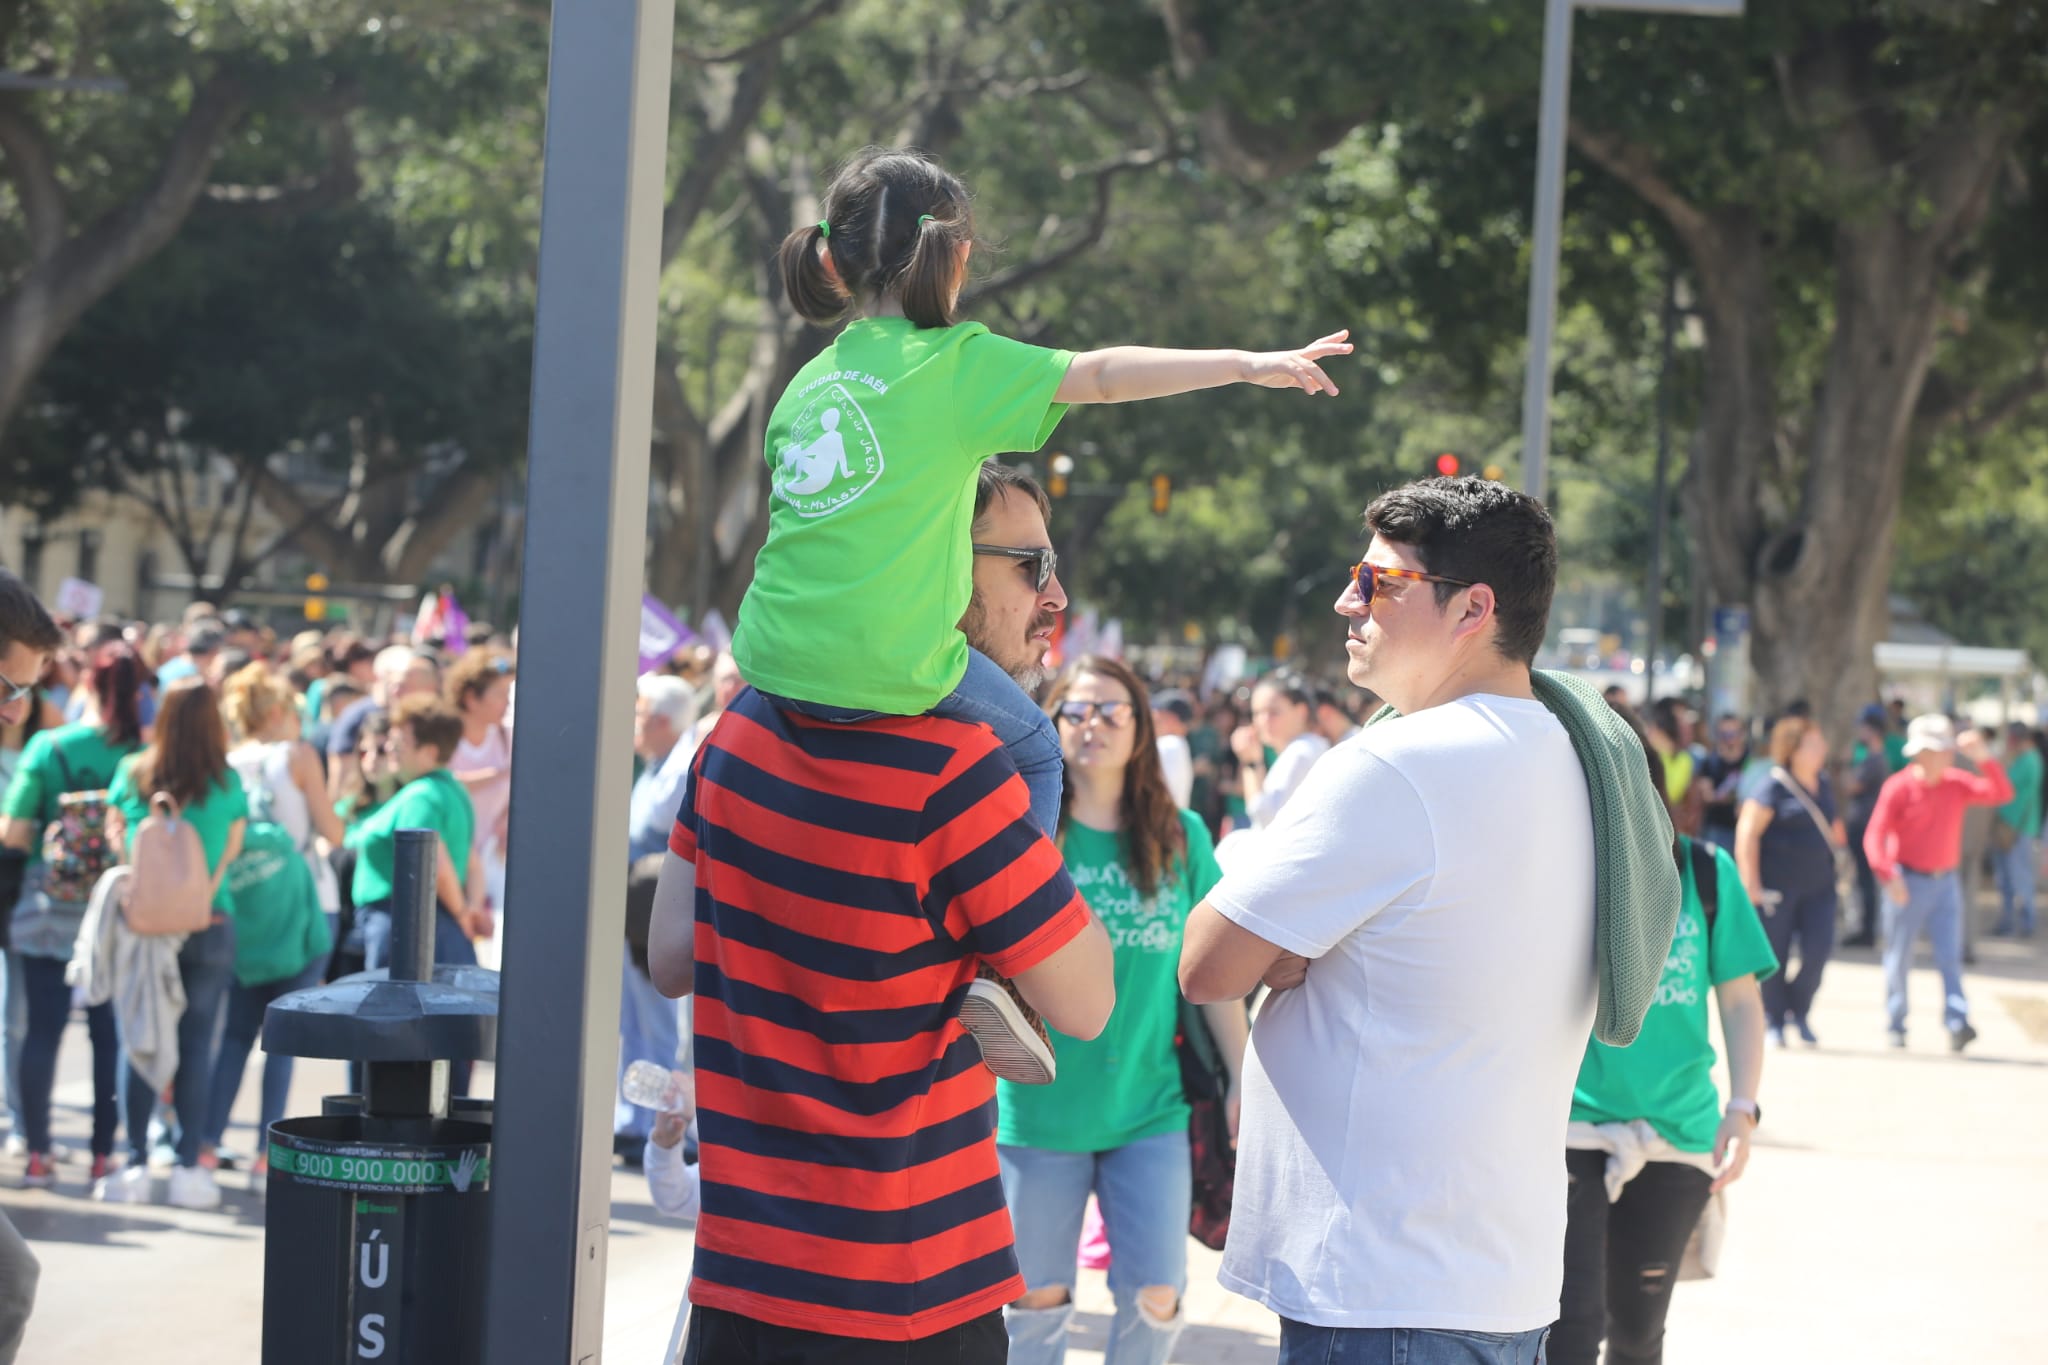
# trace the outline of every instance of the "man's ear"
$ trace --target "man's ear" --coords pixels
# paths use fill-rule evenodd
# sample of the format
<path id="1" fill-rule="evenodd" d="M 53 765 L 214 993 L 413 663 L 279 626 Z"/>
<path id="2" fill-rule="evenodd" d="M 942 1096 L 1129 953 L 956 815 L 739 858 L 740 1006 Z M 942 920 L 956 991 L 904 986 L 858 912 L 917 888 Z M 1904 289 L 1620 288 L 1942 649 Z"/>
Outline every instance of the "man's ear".
<path id="1" fill-rule="evenodd" d="M 1463 602 L 1453 629 L 1453 639 L 1462 640 L 1480 635 L 1495 618 L 1497 606 L 1494 590 L 1488 585 L 1481 583 L 1462 590 Z"/>

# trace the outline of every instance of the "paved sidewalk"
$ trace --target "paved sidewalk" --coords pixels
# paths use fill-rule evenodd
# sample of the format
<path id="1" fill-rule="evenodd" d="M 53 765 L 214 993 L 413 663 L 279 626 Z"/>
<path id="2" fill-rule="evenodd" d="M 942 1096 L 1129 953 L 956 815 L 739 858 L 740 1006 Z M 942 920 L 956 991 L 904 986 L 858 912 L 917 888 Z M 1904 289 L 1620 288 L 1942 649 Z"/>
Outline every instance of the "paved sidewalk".
<path id="1" fill-rule="evenodd" d="M 1880 977 L 1869 952 L 1851 953 L 1831 967 L 1814 1020 L 1824 1046 L 1771 1054 L 1763 1094 L 1768 1120 L 1747 1178 L 1732 1191 L 1730 1234 L 1721 1279 L 1681 1286 L 1672 1316 L 1667 1365 L 2040 1365 L 2048 1360 L 2048 1319 L 2036 1302 L 2048 1239 L 2048 944 L 1984 942 L 1970 982 L 1981 1041 L 1960 1059 L 1949 1055 L 1939 1028 L 1939 984 L 1927 969 L 1915 975 L 1914 1043 L 1903 1055 L 1884 1048 Z M 94 1359 L 146 1359 L 153 1365 L 253 1364 L 259 1358 L 263 1207 L 240 1174 L 223 1175 L 229 1204 L 216 1214 L 95 1205 L 83 1199 L 83 1166 L 64 1166 L 57 1192 L 18 1191 L 19 1161 L 0 1161 L 0 1200 L 44 1260 L 43 1293 L 21 1359 L 28 1364 Z M 611 1361 L 655 1365 L 669 1339 L 691 1254 L 690 1230 L 654 1212 L 639 1177 L 615 1174 L 605 1354 Z M 1272 1361 L 1278 1333 L 1271 1315 L 1215 1286 L 1215 1255 L 1193 1247 L 1188 1331 L 1175 1358 L 1193 1365 Z M 60 1141 L 83 1147 L 87 1048 L 81 1029 L 67 1040 L 58 1096 Z M 1070 1362 L 1099 1363 L 1112 1310 L 1100 1274 L 1083 1276 Z M 295 1080 L 294 1112 L 306 1112 L 341 1081 L 338 1064 L 306 1063 Z M 246 1107 L 229 1141 L 246 1147 L 253 1139 Z M 254 1065 L 243 1098 L 254 1104 Z"/>

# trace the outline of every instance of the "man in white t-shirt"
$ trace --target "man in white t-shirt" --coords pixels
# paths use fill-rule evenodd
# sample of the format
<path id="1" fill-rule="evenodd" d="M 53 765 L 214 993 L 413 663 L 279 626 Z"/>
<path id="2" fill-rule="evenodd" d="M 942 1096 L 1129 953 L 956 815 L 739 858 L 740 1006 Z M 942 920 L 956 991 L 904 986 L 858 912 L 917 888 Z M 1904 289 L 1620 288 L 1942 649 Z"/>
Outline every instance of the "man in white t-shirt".
<path id="1" fill-rule="evenodd" d="M 1368 1360 L 1534 1365 L 1559 1307 L 1568 1182 L 1557 1148 L 1595 1011 L 1593 823 L 1583 770 L 1563 727 L 1532 695 L 1529 666 L 1543 638 L 1556 572 L 1555 534 L 1541 504 L 1496 482 L 1434 478 L 1381 496 L 1365 514 L 1375 538 L 1335 609 L 1348 621 L 1348 677 L 1402 712 L 1324 755 L 1252 852 L 1195 910 L 1188 923 L 1179 978 L 1195 1003 L 1241 997 L 1264 979 L 1277 990 L 1261 1011 L 1246 1055 L 1233 1220 L 1220 1281 L 1283 1317 L 1281 1361 Z"/>

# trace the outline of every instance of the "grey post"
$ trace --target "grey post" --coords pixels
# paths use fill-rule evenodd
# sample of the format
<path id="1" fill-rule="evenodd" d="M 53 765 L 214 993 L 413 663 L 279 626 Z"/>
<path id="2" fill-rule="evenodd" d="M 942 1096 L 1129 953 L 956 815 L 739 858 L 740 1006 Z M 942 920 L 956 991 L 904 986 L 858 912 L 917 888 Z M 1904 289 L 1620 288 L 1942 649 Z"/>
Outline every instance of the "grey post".
<path id="1" fill-rule="evenodd" d="M 658 274 L 674 0 L 557 0 L 552 23 L 520 626 L 522 635 L 494 1135 L 494 1186 L 484 1358 L 496 1365 L 580 1365 L 600 1359 L 624 906 L 633 685 L 643 571 Z"/>
<path id="2" fill-rule="evenodd" d="M 1528 312 L 1528 349 L 1523 408 L 1522 474 L 1525 491 L 1540 500 L 1547 498 L 1553 336 L 1568 124 L 1572 34 L 1575 9 L 1617 9 L 1706 16 L 1740 17 L 1745 0 L 1547 0 L 1540 105 L 1537 180 L 1532 223 L 1532 255 Z"/>
<path id="3" fill-rule="evenodd" d="M 395 981 L 427 981 L 433 978 L 437 902 L 436 879 L 439 838 L 434 830 L 406 828 L 395 832 L 391 906 L 393 938 L 388 979 Z"/>

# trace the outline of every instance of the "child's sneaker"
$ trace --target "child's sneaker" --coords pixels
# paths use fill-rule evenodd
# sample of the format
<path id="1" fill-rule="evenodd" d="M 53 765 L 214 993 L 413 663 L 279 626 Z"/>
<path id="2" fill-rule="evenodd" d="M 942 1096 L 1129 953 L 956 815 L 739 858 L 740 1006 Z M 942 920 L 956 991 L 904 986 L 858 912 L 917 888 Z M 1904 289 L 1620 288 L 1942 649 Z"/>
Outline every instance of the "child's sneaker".
<path id="1" fill-rule="evenodd" d="M 969 983 L 960 1011 L 961 1020 L 981 1048 L 985 1066 L 999 1077 L 1021 1084 L 1049 1084 L 1056 1078 L 1056 1060 L 1042 1021 L 1017 992 L 1015 986 L 984 968 L 981 976 Z"/>

